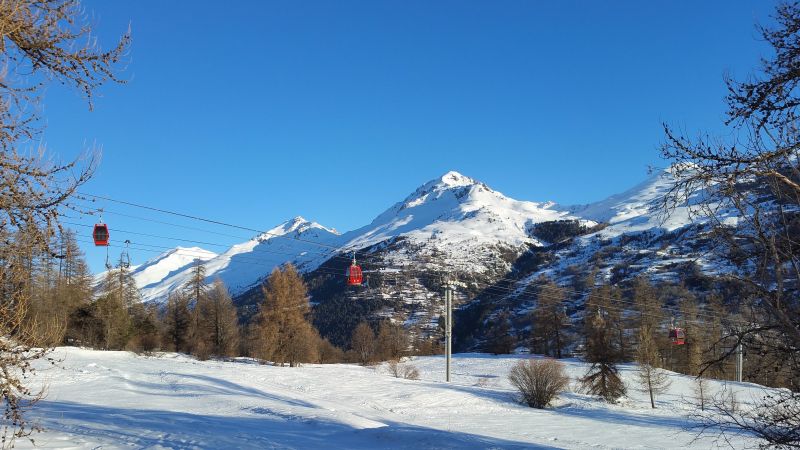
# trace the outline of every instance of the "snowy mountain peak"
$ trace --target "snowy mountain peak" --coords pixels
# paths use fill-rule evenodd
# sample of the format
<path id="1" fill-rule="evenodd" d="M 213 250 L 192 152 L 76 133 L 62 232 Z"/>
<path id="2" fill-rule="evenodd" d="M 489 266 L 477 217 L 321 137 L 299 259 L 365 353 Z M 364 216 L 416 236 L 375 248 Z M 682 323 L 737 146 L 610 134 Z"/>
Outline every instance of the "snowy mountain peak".
<path id="1" fill-rule="evenodd" d="M 336 235 L 340 234 L 335 229 L 325 227 L 315 222 L 307 220 L 301 216 L 296 216 L 256 237 L 254 240 L 260 241 L 264 241 L 275 237 L 292 235 L 296 237 L 305 233 L 311 230 L 322 230 Z"/>
<path id="2" fill-rule="evenodd" d="M 449 171 L 440 177 L 440 182 L 445 185 L 451 187 L 455 187 L 468 186 L 480 183 L 469 177 L 463 175 L 458 172 L 454 171 Z"/>
<path id="3" fill-rule="evenodd" d="M 455 200 L 459 202 L 463 201 L 476 186 L 483 190 L 490 192 L 494 192 L 481 182 L 461 174 L 455 171 L 449 171 L 443 175 L 428 182 L 418 188 L 402 202 L 399 203 L 384 214 L 395 214 L 407 208 L 414 208 L 427 203 L 438 200 L 444 197 Z"/>

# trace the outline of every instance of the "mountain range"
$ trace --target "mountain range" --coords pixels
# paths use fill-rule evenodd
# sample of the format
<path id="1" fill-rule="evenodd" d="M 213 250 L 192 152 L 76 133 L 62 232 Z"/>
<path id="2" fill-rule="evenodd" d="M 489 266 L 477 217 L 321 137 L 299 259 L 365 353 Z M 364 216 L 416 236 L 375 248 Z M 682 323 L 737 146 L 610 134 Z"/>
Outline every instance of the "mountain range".
<path id="1" fill-rule="evenodd" d="M 197 247 L 172 249 L 132 270 L 145 302 L 162 302 L 189 280 L 194 259 L 204 262 L 208 282 L 221 278 L 241 308 L 252 313 L 260 298 L 260 285 L 275 267 L 292 262 L 308 281 L 312 301 L 321 312 L 328 308 L 342 308 L 343 302 L 358 302 L 368 305 L 360 307 L 356 316 L 399 320 L 422 333 L 434 331 L 442 311 L 441 278 L 448 275 L 464 282 L 456 301 L 463 307 L 489 296 L 498 305 L 505 305 L 523 313 L 531 304 L 523 297 L 528 286 L 544 275 L 565 286 L 590 272 L 599 280 L 617 282 L 645 272 L 655 278 L 682 277 L 696 271 L 713 272 L 725 269 L 707 253 L 707 226 L 693 218 L 687 206 L 681 206 L 666 214 L 661 201 L 674 182 L 670 169 L 656 173 L 625 192 L 588 205 L 561 205 L 551 202 L 520 201 L 508 197 L 481 182 L 453 171 L 426 183 L 376 217 L 371 223 L 345 234 L 298 216 L 220 254 Z M 346 286 L 344 273 L 354 255 L 362 263 L 369 287 L 356 289 Z"/>

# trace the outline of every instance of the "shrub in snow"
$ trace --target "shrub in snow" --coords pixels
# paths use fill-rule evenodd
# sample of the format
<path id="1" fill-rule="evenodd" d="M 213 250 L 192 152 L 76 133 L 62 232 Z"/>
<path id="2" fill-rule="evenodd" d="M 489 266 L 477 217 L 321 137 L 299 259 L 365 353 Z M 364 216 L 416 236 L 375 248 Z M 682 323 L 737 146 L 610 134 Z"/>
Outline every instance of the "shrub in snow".
<path id="1" fill-rule="evenodd" d="M 419 371 L 414 365 L 400 363 L 398 360 L 390 360 L 387 364 L 388 370 L 394 377 L 415 380 L 419 380 Z"/>
<path id="2" fill-rule="evenodd" d="M 550 359 L 531 359 L 518 362 L 511 370 L 509 374 L 509 380 L 519 391 L 523 400 L 528 406 L 541 409 L 547 406 L 562 392 L 566 389 L 570 381 L 564 370 L 564 365 L 558 361 Z"/>
<path id="3" fill-rule="evenodd" d="M 401 374 L 404 379 L 414 380 L 418 380 L 420 376 L 419 372 L 417 368 L 411 365 L 405 365 L 402 370 Z"/>

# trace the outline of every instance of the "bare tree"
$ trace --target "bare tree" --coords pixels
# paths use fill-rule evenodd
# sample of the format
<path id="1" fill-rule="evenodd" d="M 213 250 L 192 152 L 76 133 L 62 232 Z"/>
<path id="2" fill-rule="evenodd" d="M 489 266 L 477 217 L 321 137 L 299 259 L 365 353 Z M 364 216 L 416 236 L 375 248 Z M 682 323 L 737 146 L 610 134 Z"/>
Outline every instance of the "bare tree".
<path id="1" fill-rule="evenodd" d="M 373 331 L 367 322 L 363 321 L 357 325 L 352 334 L 351 341 L 351 348 L 354 353 L 358 362 L 363 365 L 370 363 L 374 360 L 375 346 L 375 336 Z"/>
<path id="2" fill-rule="evenodd" d="M 710 386 L 708 378 L 701 376 L 697 376 L 694 381 L 693 391 L 695 395 L 695 399 L 697 407 L 699 407 L 701 411 L 705 411 L 709 402 L 713 395 L 711 386 Z"/>
<path id="3" fill-rule="evenodd" d="M 38 399 L 25 385 L 25 379 L 33 369 L 31 362 L 47 354 L 47 346 L 36 330 L 25 325 L 23 320 L 30 298 L 30 269 L 24 264 L 26 255 L 39 252 L 52 253 L 51 239 L 59 228 L 60 209 L 68 206 L 78 187 L 87 181 L 94 173 L 96 158 L 91 154 L 87 160 L 61 164 L 48 159 L 42 147 L 32 152 L 24 149 L 42 129 L 37 103 L 48 82 L 54 81 L 81 91 L 91 103 L 93 92 L 108 80 L 117 81 L 114 69 L 128 47 L 130 36 L 125 34 L 113 49 L 105 52 L 99 48 L 95 39 L 89 39 L 92 29 L 76 0 L 9 0 L 0 2 L 0 62 L 3 68 L 0 78 L 0 230 L 0 371 L 0 386 L 5 405 L 2 446 L 11 446 L 16 438 L 30 436 L 33 429 L 24 417 L 23 410 Z"/>
<path id="4" fill-rule="evenodd" d="M 658 367 L 660 357 L 652 335 L 653 330 L 646 326 L 640 328 L 639 343 L 637 350 L 638 376 L 639 380 L 640 390 L 649 394 L 650 402 L 652 408 L 656 408 L 655 403 L 655 398 L 666 391 L 672 383 L 665 371 Z"/>
<path id="5" fill-rule="evenodd" d="M 403 356 L 408 351 L 409 341 L 408 336 L 401 324 L 396 324 L 388 320 L 381 322 L 379 328 L 376 343 L 376 350 L 380 360 L 396 360 Z"/>
<path id="6" fill-rule="evenodd" d="M 778 401 L 765 396 L 762 405 L 768 410 L 776 405 L 791 412 L 800 401 L 800 339 L 800 240 L 800 135 L 798 131 L 800 94 L 800 4 L 791 1 L 777 5 L 771 26 L 758 26 L 760 37 L 774 50 L 769 57 L 762 58 L 758 72 L 742 81 L 727 77 L 727 113 L 728 139 L 702 135 L 694 140 L 669 125 L 664 125 L 666 140 L 662 148 L 664 156 L 673 162 L 671 170 L 676 182 L 664 201 L 668 212 L 674 207 L 690 204 L 692 213 L 710 223 L 717 242 L 715 254 L 737 268 L 725 277 L 739 285 L 739 309 L 748 316 L 728 332 L 737 343 L 744 341 L 759 354 L 767 357 L 777 370 L 787 374 L 779 381 L 791 391 L 782 391 Z M 785 430 L 780 433 L 765 432 L 761 435 L 769 445 L 800 446 L 800 415 L 783 416 L 766 413 L 759 416 L 740 416 L 734 422 L 749 430 Z M 732 354 L 734 346 L 730 344 L 725 352 L 705 364 L 709 366 Z M 736 211 L 737 223 L 728 222 L 729 211 Z"/>

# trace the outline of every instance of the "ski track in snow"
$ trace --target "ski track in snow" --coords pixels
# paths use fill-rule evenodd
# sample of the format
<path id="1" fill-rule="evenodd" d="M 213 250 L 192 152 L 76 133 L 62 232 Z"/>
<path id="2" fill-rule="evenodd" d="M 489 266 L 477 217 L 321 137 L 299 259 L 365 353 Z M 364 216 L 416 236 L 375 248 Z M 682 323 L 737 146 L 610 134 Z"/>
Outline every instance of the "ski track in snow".
<path id="1" fill-rule="evenodd" d="M 551 410 L 535 410 L 518 404 L 506 377 L 510 368 L 522 356 L 454 355 L 452 384 L 444 383 L 444 359 L 440 357 L 418 357 L 409 362 L 420 369 L 421 381 L 392 378 L 384 366 L 364 367 L 353 365 L 307 365 L 297 368 L 264 366 L 247 359 L 202 362 L 170 352 L 153 358 L 122 352 L 105 352 L 74 348 L 58 348 L 54 354 L 62 360 L 58 367 L 42 367 L 36 379 L 48 383 L 48 395 L 29 414 L 47 430 L 34 436 L 39 448 L 217 448 L 348 448 L 378 449 L 383 448 L 434 449 L 451 448 L 711 448 L 715 443 L 706 437 L 693 442 L 695 434 L 683 429 L 689 422 L 686 398 L 692 396 L 692 377 L 674 375 L 669 393 L 658 398 L 658 408 L 652 411 L 644 394 L 634 390 L 635 367 L 623 364 L 622 373 L 630 388 L 629 399 L 618 405 L 609 405 L 580 394 L 566 393 Z M 746 383 L 729 383 L 743 405 L 763 391 L 761 387 Z M 587 366 L 577 360 L 564 360 L 571 378 L 583 376 Z M 745 436 L 732 436 L 735 448 L 755 443 Z M 32 448 L 31 444 L 20 439 L 16 448 Z M 717 390 L 722 382 L 711 382 Z"/>

